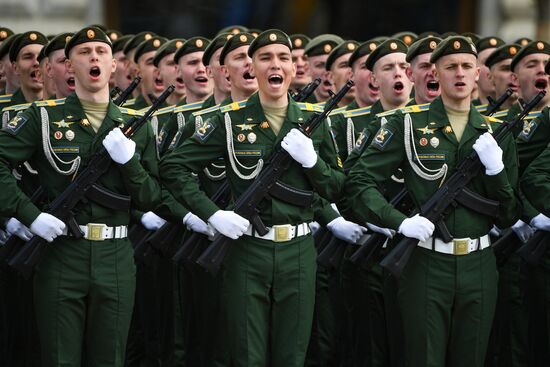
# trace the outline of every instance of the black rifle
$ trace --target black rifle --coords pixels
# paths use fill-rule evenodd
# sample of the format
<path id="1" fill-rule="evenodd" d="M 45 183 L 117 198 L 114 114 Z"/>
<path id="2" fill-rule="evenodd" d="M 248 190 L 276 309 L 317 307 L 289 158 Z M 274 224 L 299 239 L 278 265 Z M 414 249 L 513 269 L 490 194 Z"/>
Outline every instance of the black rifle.
<path id="1" fill-rule="evenodd" d="M 306 207 L 310 205 L 313 198 L 313 192 L 293 188 L 279 181 L 282 176 L 295 160 L 280 145 L 275 148 L 274 152 L 254 181 L 237 200 L 235 204 L 234 212 L 248 219 L 256 232 L 261 235 L 268 234 L 268 229 L 260 218 L 258 208 L 261 201 L 270 196 L 301 206 Z M 200 265 L 213 274 L 217 273 L 228 249 L 229 239 L 219 234 L 197 261 Z M 316 113 L 300 126 L 299 130 L 305 135 L 310 137 L 315 129 L 325 120 L 329 113 L 333 110 L 354 84 L 350 79 L 343 88 L 327 103 L 322 113 Z"/>
<path id="2" fill-rule="evenodd" d="M 198 258 L 196 255 L 199 249 L 204 249 L 208 243 L 206 235 L 194 232 L 184 237 L 178 250 L 172 260 L 178 263 L 183 263 L 185 259 L 191 261 Z M 226 208 L 231 197 L 231 190 L 227 181 L 225 181 L 216 191 L 212 196 L 211 199 L 217 206 L 223 209 Z M 317 78 L 292 97 L 297 102 L 301 102 L 307 99 L 315 90 L 320 85 L 321 79 Z"/>
<path id="3" fill-rule="evenodd" d="M 436 225 L 437 232 L 444 242 L 452 242 L 452 236 L 449 232 L 444 222 L 445 218 L 452 209 L 459 204 L 476 212 L 493 217 L 497 214 L 499 205 L 496 201 L 487 199 L 466 188 L 473 178 L 479 175 L 483 166 L 476 152 L 472 151 L 457 167 L 456 170 L 434 194 L 420 209 L 420 215 L 426 218 Z M 418 242 L 418 239 L 404 237 L 379 264 L 391 272 L 396 278 L 400 276 Z M 541 100 L 547 92 L 542 91 L 530 101 L 521 113 L 513 121 L 504 123 L 495 132 L 494 136 L 497 143 L 501 143 L 515 125 L 521 122 L 527 115 Z"/>
<path id="4" fill-rule="evenodd" d="M 141 81 L 141 77 L 137 76 L 131 83 L 117 98 L 113 103 L 117 105 L 118 106 L 122 106 L 123 104 L 133 92 L 137 87 Z"/>
<path id="5" fill-rule="evenodd" d="M 16 254 L 16 250 L 26 242 L 15 235 L 11 235 L 5 243 L 0 250 L 0 261 L 4 261 L 9 262 L 12 257 Z M 138 77 L 129 85 L 129 87 L 122 92 L 120 88 L 116 87 L 113 88 L 110 93 L 110 99 L 113 99 L 116 95 L 120 94 L 118 98 L 113 102 L 115 105 L 120 106 L 125 102 L 128 97 L 137 86 L 142 78 Z M 44 190 L 42 186 L 39 186 L 32 195 L 30 199 L 33 204 L 39 203 L 44 196 Z"/>
<path id="6" fill-rule="evenodd" d="M 292 96 L 293 99 L 298 102 L 302 102 L 306 100 L 317 88 L 320 84 L 321 83 L 321 79 L 320 78 L 316 78 L 316 79 L 309 83 L 303 88 L 293 95 Z"/>
<path id="7" fill-rule="evenodd" d="M 110 155 L 102 145 L 99 150 L 91 157 L 89 163 L 82 171 L 50 205 L 47 212 L 65 222 L 68 228 L 68 232 L 76 238 L 82 238 L 83 234 L 75 220 L 73 211 L 77 204 L 86 198 L 99 203 L 104 206 L 116 210 L 130 210 L 130 204 L 129 197 L 108 191 L 96 184 L 99 178 L 108 171 L 112 161 Z M 27 279 L 36 265 L 42 257 L 47 246 L 47 242 L 39 236 L 35 236 L 27 242 L 14 258 L 8 264 L 18 270 Z M 147 121 L 173 91 L 175 87 L 169 86 L 143 116 L 132 118 L 122 127 L 122 131 L 126 137 L 131 138 Z"/>
<path id="8" fill-rule="evenodd" d="M 518 255 L 530 266 L 537 266 L 544 255 L 546 251 L 548 242 L 550 239 L 550 232 L 541 230 L 537 230 L 529 241 L 520 247 L 517 251 Z"/>
<path id="9" fill-rule="evenodd" d="M 503 95 L 499 97 L 499 99 L 495 101 L 489 96 L 488 98 L 490 102 L 488 106 L 488 108 L 485 114 L 485 115 L 490 116 L 497 112 L 506 101 L 513 93 L 512 89 L 511 88 L 507 88 Z"/>

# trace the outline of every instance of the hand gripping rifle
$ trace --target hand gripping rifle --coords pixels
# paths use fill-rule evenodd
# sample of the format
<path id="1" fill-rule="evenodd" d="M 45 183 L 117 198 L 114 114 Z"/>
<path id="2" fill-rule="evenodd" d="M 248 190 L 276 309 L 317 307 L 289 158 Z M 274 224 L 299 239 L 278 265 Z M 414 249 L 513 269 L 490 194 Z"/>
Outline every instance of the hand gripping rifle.
<path id="1" fill-rule="evenodd" d="M 129 211 L 130 205 L 129 197 L 111 192 L 97 185 L 97 181 L 108 171 L 112 161 L 110 155 L 102 145 L 99 150 L 91 157 L 89 163 L 82 171 L 50 205 L 47 212 L 65 222 L 71 235 L 77 238 L 82 238 L 83 234 L 75 220 L 73 210 L 82 199 L 86 198 L 112 209 L 119 210 L 124 209 Z M 16 269 L 26 278 L 30 276 L 34 267 L 41 259 L 48 243 L 38 235 L 29 240 L 8 264 Z M 127 138 L 131 138 L 147 121 L 150 117 L 161 105 L 173 91 L 175 87 L 169 86 L 143 116 L 132 118 L 122 127 L 122 131 Z"/>
<path id="2" fill-rule="evenodd" d="M 312 192 L 290 187 L 279 180 L 295 160 L 279 144 L 255 180 L 237 200 L 235 204 L 234 212 L 248 219 L 256 232 L 261 235 L 267 234 L 269 230 L 261 220 L 257 209 L 261 201 L 270 196 L 305 207 L 310 205 L 313 198 Z M 199 258 L 197 262 L 207 270 L 214 274 L 218 271 L 224 258 L 230 243 L 228 238 L 219 235 Z M 299 130 L 306 136 L 311 137 L 314 131 L 327 117 L 329 113 L 333 110 L 354 84 L 350 79 L 343 88 L 327 103 L 322 113 L 316 113 L 300 126 Z"/>
<path id="3" fill-rule="evenodd" d="M 208 246 L 204 246 L 208 240 L 206 236 L 200 233 L 193 232 L 185 236 L 178 250 L 173 258 L 174 261 L 178 263 L 183 263 L 184 260 L 188 260 L 192 261 L 198 250 Z M 212 196 L 211 199 L 217 206 L 223 209 L 226 208 L 231 197 L 231 191 L 227 179 L 216 191 Z M 310 83 L 298 93 L 291 97 L 297 102 L 304 102 L 315 90 L 321 83 L 321 78 L 317 78 Z"/>
<path id="4" fill-rule="evenodd" d="M 8 262 L 16 253 L 19 248 L 26 242 L 15 235 L 11 235 L 0 249 L 0 261 L 4 261 Z M 141 78 L 137 77 L 123 92 L 116 86 L 110 93 L 110 98 L 113 99 L 116 95 L 120 96 L 112 102 L 119 107 L 124 104 L 127 99 L 140 82 Z M 44 194 L 44 190 L 42 186 L 39 186 L 35 191 L 30 198 L 31 202 L 35 204 L 39 203 L 43 198 Z"/>
<path id="5" fill-rule="evenodd" d="M 445 218 L 452 209 L 459 204 L 477 212 L 493 217 L 497 214 L 499 205 L 497 201 L 487 199 L 466 188 L 473 178 L 479 175 L 483 166 L 476 152 L 472 151 L 457 167 L 456 170 L 426 203 L 421 206 L 420 214 L 435 224 L 438 233 L 445 243 L 453 240 L 444 222 Z M 388 255 L 381 261 L 380 265 L 391 272 L 396 278 L 400 276 L 418 242 L 417 238 L 402 238 Z M 546 91 L 542 91 L 528 103 L 525 108 L 513 121 L 504 123 L 496 131 L 494 136 L 497 143 L 501 143 L 515 125 L 521 122 L 527 115 L 540 101 L 545 95 Z"/>

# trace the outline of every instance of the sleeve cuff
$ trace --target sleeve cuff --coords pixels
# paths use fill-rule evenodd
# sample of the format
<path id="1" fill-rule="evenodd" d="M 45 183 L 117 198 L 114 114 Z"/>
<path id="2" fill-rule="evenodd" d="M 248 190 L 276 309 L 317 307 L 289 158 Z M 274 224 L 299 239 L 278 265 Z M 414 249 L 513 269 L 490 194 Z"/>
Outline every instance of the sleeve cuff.
<path id="1" fill-rule="evenodd" d="M 30 227 L 30 226 L 35 219 L 41 214 L 41 211 L 30 201 L 22 207 L 17 211 L 17 219 L 18 219 L 24 224 L 28 227 Z"/>
<path id="2" fill-rule="evenodd" d="M 503 170 L 498 173 L 494 175 L 488 175 L 486 174 L 487 181 L 488 183 L 488 187 L 495 188 L 500 188 L 509 185 L 508 176 L 507 178 L 506 170 L 503 169 Z"/>

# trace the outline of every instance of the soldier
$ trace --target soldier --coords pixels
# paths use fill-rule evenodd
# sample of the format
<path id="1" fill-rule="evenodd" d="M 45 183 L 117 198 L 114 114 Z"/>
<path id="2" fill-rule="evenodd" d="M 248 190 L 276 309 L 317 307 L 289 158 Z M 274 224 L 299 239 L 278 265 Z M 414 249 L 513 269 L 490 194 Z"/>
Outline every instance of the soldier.
<path id="1" fill-rule="evenodd" d="M 43 92 L 44 99 L 51 99 L 55 97 L 55 84 L 52 78 L 47 74 L 48 57 L 44 53 L 45 46 L 43 47 L 39 54 L 37 59 L 39 64 L 39 75 L 44 87 Z"/>
<path id="2" fill-rule="evenodd" d="M 18 76 L 14 73 L 13 65 L 9 59 L 9 50 L 13 42 L 17 37 L 17 35 L 12 35 L 5 40 L 0 47 L 0 73 L 5 79 L 5 87 L 4 94 L 0 98 L 0 104 L 10 99 L 12 94 L 17 91 L 20 86 L 19 80 Z"/>
<path id="3" fill-rule="evenodd" d="M 47 44 L 44 49 L 44 55 L 48 58 L 46 69 L 46 73 L 49 78 L 51 78 L 55 86 L 55 98 L 59 99 L 67 97 L 70 94 L 75 91 L 75 85 L 74 74 L 70 73 L 65 66 L 66 57 L 64 51 L 64 47 L 73 35 L 73 33 L 62 33 L 58 35 Z"/>
<path id="4" fill-rule="evenodd" d="M 296 71 L 296 76 L 293 80 L 291 87 L 292 90 L 297 91 L 301 89 L 311 82 L 311 76 L 308 69 L 308 62 L 307 57 L 305 54 L 305 48 L 311 39 L 303 34 L 295 34 L 290 36 L 292 43 L 293 47 L 292 51 L 293 61 L 296 65 L 297 73 Z"/>
<path id="5" fill-rule="evenodd" d="M 329 34 L 323 34 L 312 39 L 305 48 L 304 53 L 308 59 L 308 69 L 312 80 L 319 78 L 321 79 L 321 83 L 312 96 L 306 102 L 314 103 L 323 102 L 330 98 L 329 90 L 332 91 L 332 86 L 328 78 L 328 74 L 326 68 L 326 61 L 331 51 L 338 45 L 344 41 L 343 39 L 335 35 Z"/>
<path id="6" fill-rule="evenodd" d="M 455 36 L 443 40 L 433 52 L 430 61 L 436 65 L 436 76 L 440 82 L 441 96 L 434 100 L 425 111 L 401 113 L 397 111 L 378 132 L 349 174 L 346 186 L 358 217 L 395 230 L 404 235 L 420 241 L 399 280 L 398 299 L 404 328 L 406 355 L 408 366 L 483 366 L 496 298 L 497 275 L 495 261 L 487 235 L 494 221 L 497 225 L 508 227 L 516 221 L 517 209 L 513 187 L 517 179 L 517 168 L 513 138 L 509 136 L 499 147 L 490 133 L 492 119 L 481 116 L 471 105 L 471 93 L 479 73 L 476 63 L 477 52 L 474 45 L 465 37 Z M 473 148 L 477 152 L 484 167 L 483 173 L 473 179 L 469 187 L 480 194 L 500 202 L 498 215 L 495 220 L 459 205 L 444 221 L 455 240 L 447 244 L 434 235 L 434 224 L 418 214 L 410 218 L 391 206 L 378 190 L 400 166 L 403 170 L 405 184 L 417 208 L 430 198 L 445 178 Z M 467 241 L 460 251 L 456 245 L 460 241 Z"/>
<path id="7" fill-rule="evenodd" d="M 166 102 L 169 106 L 178 104 L 185 96 L 185 86 L 182 79 L 178 76 L 177 69 L 177 65 L 174 60 L 174 54 L 184 43 L 186 39 L 173 39 L 164 44 L 156 51 L 153 63 L 158 69 L 159 77 L 164 85 L 175 85 L 175 90 L 168 98 Z"/>
<path id="8" fill-rule="evenodd" d="M 480 76 L 477 83 L 478 87 L 478 95 L 477 99 L 473 101 L 474 105 L 489 104 L 488 96 L 494 100 L 496 97 L 493 83 L 488 78 L 489 70 L 485 63 L 490 54 L 497 48 L 504 45 L 505 43 L 502 39 L 495 37 L 487 37 L 479 40 L 475 43 L 478 54 L 478 66 L 480 69 Z"/>
<path id="9" fill-rule="evenodd" d="M 510 44 L 506 44 L 498 48 L 491 53 L 485 62 L 485 64 L 489 69 L 488 79 L 495 85 L 495 94 L 497 98 L 503 95 L 508 88 L 512 89 L 513 94 L 507 99 L 500 109 L 505 110 L 509 108 L 517 101 L 519 86 L 516 79 L 514 80 L 512 71 L 510 66 L 513 57 L 519 52 L 520 48 L 518 45 Z"/>
<path id="10" fill-rule="evenodd" d="M 16 105 L 32 102 L 43 98 L 43 83 L 40 76 L 38 58 L 40 52 L 42 48 L 47 43 L 47 39 L 43 34 L 34 31 L 30 31 L 17 36 L 14 40 L 9 50 L 9 59 L 13 66 L 14 73 L 17 75 L 20 83 L 20 88 L 15 91 L 9 100 L 0 102 L 0 110 L 6 107 Z"/>
<path id="11" fill-rule="evenodd" d="M 303 366 L 311 325 L 314 297 L 315 251 L 307 222 L 312 220 L 313 208 L 303 208 L 283 202 L 276 198 L 268 199 L 258 208 L 262 218 L 268 226 L 283 226 L 295 229 L 276 238 L 273 229 L 263 237 L 253 231 L 248 221 L 232 211 L 221 210 L 200 191 L 192 175 L 222 155 L 228 163 L 227 174 L 234 196 L 238 197 L 261 168 L 258 164 L 260 158 L 267 159 L 275 144 L 285 138 L 285 145 L 300 161 L 283 176 L 283 180 L 307 190 L 311 189 L 309 174 L 326 174 L 337 168 L 336 155 L 327 126 L 323 125 L 314 135 L 314 144 L 318 146 L 322 159 L 318 159 L 312 147 L 294 134 L 292 141 L 287 133 L 306 117 L 296 104 L 288 98 L 288 89 L 295 72 L 291 57 L 291 43 L 287 35 L 277 30 L 268 30 L 259 35 L 251 44 L 248 53 L 252 58 L 252 69 L 259 86 L 259 92 L 248 99 L 245 106 L 228 106 L 206 122 L 194 135 L 162 160 L 162 174 L 167 185 L 178 200 L 188 205 L 220 233 L 237 241 L 232 242 L 224 265 L 222 303 L 228 316 L 228 339 L 232 365 L 239 366 Z M 287 112 L 266 116 L 264 106 Z M 284 241 L 284 245 L 273 242 Z"/>
<path id="12" fill-rule="evenodd" d="M 165 124 L 159 134 L 158 142 L 160 155 L 163 155 L 171 144 L 178 130 L 186 125 L 192 113 L 198 110 L 214 106 L 216 104 L 212 95 L 213 85 L 212 81 L 206 72 L 206 68 L 202 61 L 204 53 L 210 41 L 203 37 L 192 37 L 185 42 L 176 52 L 174 56 L 174 60 L 178 66 L 178 75 L 182 80 L 186 89 L 186 95 L 185 99 L 181 100 L 173 111 L 169 119 Z"/>
<path id="13" fill-rule="evenodd" d="M 391 36 L 391 38 L 398 39 L 402 41 L 407 47 L 409 47 L 419 39 L 419 36 L 413 32 L 407 31 L 402 31 L 404 32 L 399 32 Z"/>
<path id="14" fill-rule="evenodd" d="M 128 69 L 129 63 L 123 49 L 125 45 L 134 35 L 126 35 L 120 37 L 115 41 L 113 41 L 113 55 L 117 63 L 117 68 L 113 74 L 110 83 L 111 88 L 116 86 L 122 90 L 124 90 L 129 86 L 132 81 L 132 78 L 129 70 Z M 130 106 L 132 105 L 127 99 L 126 106 Z"/>
<path id="15" fill-rule="evenodd" d="M 165 88 L 163 83 L 158 74 L 158 68 L 155 66 L 153 61 L 157 50 L 161 47 L 161 45 L 167 42 L 166 38 L 157 36 L 153 36 L 139 44 L 133 53 L 133 60 L 136 66 L 136 76 L 140 76 L 142 78 L 138 88 L 141 92 L 136 98 L 133 108 L 138 109 L 142 109 L 148 107 L 153 103 L 153 99 L 158 98 Z"/>
<path id="16" fill-rule="evenodd" d="M 352 78 L 352 69 L 349 60 L 353 51 L 360 45 L 355 41 L 345 41 L 332 50 L 326 61 L 325 67 L 328 72 L 327 78 L 337 91 L 342 88 L 348 80 Z M 355 98 L 356 89 L 354 85 L 339 104 L 340 107 L 348 105 L 353 102 Z"/>
<path id="17" fill-rule="evenodd" d="M 406 60 L 410 65 L 407 70 L 407 76 L 414 85 L 414 99 L 409 103 L 412 105 L 418 104 L 431 103 L 436 97 L 440 95 L 439 84 L 434 75 L 435 67 L 429 60 L 433 51 L 442 39 L 435 37 L 426 37 L 415 42 L 408 50 Z"/>
<path id="18" fill-rule="evenodd" d="M 130 74 L 130 78 L 133 79 L 137 76 L 137 66 L 134 59 L 135 51 L 138 45 L 143 42 L 157 35 L 154 32 L 144 31 L 137 34 L 130 39 L 125 44 L 123 48 L 123 52 L 128 62 L 127 65 L 127 70 Z M 134 103 L 138 103 L 137 108 L 134 104 L 132 107 L 137 109 L 141 108 L 146 107 L 146 104 L 141 100 Z M 133 94 L 136 100 L 140 93 L 140 91 L 138 87 Z"/>
<path id="19" fill-rule="evenodd" d="M 529 130 L 534 129 L 533 133 L 537 138 L 524 144 L 518 143 L 518 148 L 521 153 L 522 144 L 525 150 L 530 149 L 524 145 L 533 145 L 532 151 L 542 151 L 539 156 L 531 155 L 534 159 L 526 168 L 521 179 L 521 188 L 527 200 L 541 213 L 530 222 L 539 231 L 550 231 L 550 214 L 546 208 L 548 196 L 548 186 L 547 181 L 549 173 L 548 168 L 549 149 L 547 143 L 549 137 L 541 135 L 548 131 L 549 118 L 549 106 L 543 110 L 543 115 L 536 125 L 532 125 Z M 531 316 L 532 320 L 529 325 L 534 325 L 536 330 L 530 333 L 533 339 L 531 343 L 541 340 L 541 355 L 535 355 L 535 363 L 545 363 L 550 342 L 548 338 L 550 327 L 548 321 L 541 324 L 541 312 L 543 313 L 542 317 L 548 320 L 549 315 L 550 295 L 548 288 L 550 274 L 548 267 L 550 260 L 550 252 L 546 243 L 538 264 L 531 269 L 534 297 L 533 301 L 537 303 L 539 312 Z M 550 63 L 546 62 L 545 73 L 550 75 Z M 540 64 L 536 62 L 532 67 L 538 72 Z"/>
<path id="20" fill-rule="evenodd" d="M 202 61 L 206 68 L 208 77 L 213 81 L 213 94 L 214 104 L 220 104 L 230 96 L 230 82 L 226 77 L 222 69 L 220 62 L 220 55 L 227 40 L 233 36 L 228 33 L 220 33 L 208 46 L 203 55 Z"/>
<path id="21" fill-rule="evenodd" d="M 0 47 L 4 41 L 14 34 L 12 30 L 8 28 L 4 27 L 0 27 Z M 5 93 L 6 79 L 4 74 L 2 71 L 2 65 L 1 56 L 0 59 L 0 95 L 6 94 Z"/>
<path id="22" fill-rule="evenodd" d="M 99 28 L 88 27 L 76 33 L 66 45 L 67 68 L 75 75 L 76 94 L 71 94 L 66 100 L 35 103 L 28 110 L 11 120 L 0 134 L 1 175 L 4 185 L 3 214 L 14 216 L 30 228 L 33 234 L 56 244 L 48 249 L 34 276 L 36 312 L 41 345 L 43 366 L 57 366 L 62 363 L 68 366 L 80 366 L 82 361 L 91 366 L 122 366 L 134 294 L 135 270 L 131 245 L 126 238 L 129 219 L 128 211 L 108 209 L 92 201 L 81 203 L 75 215 L 85 238 L 76 239 L 67 234 L 65 223 L 35 206 L 18 188 L 11 174 L 11 167 L 28 160 L 35 166 L 49 199 L 57 197 L 70 182 L 81 161 L 84 166 L 91 154 L 103 144 L 114 162 L 107 174 L 99 181 L 111 191 L 132 196 L 132 205 L 142 210 L 155 206 L 160 201 L 160 188 L 154 177 L 157 171 L 154 142 L 150 128 L 141 129 L 132 141 L 123 136 L 117 126 L 125 120 L 121 110 L 109 101 L 109 77 L 116 67 L 116 62 L 112 57 L 110 40 Z M 43 155 L 43 139 L 47 139 L 47 149 L 63 156 L 63 160 L 55 160 L 56 155 Z"/>

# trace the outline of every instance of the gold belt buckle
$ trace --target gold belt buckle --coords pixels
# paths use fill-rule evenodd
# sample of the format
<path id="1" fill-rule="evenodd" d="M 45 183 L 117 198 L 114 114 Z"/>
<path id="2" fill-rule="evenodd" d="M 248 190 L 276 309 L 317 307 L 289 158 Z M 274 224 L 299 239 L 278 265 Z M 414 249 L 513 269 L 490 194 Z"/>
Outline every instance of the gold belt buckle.
<path id="1" fill-rule="evenodd" d="M 274 231 L 274 237 L 273 241 L 276 242 L 283 242 L 291 240 L 290 235 L 290 230 L 291 226 L 290 224 L 286 224 L 284 225 L 275 225 L 272 227 Z"/>
<path id="2" fill-rule="evenodd" d="M 455 239 L 454 241 L 453 239 L 454 251 L 454 255 L 465 255 L 469 253 L 468 251 L 469 243 L 469 239 Z"/>
<path id="3" fill-rule="evenodd" d="M 104 240 L 103 235 L 103 228 L 107 227 L 106 226 L 105 224 L 92 223 L 88 223 L 87 226 L 88 233 L 87 237 L 89 237 L 86 239 L 93 241 L 102 241 Z"/>

